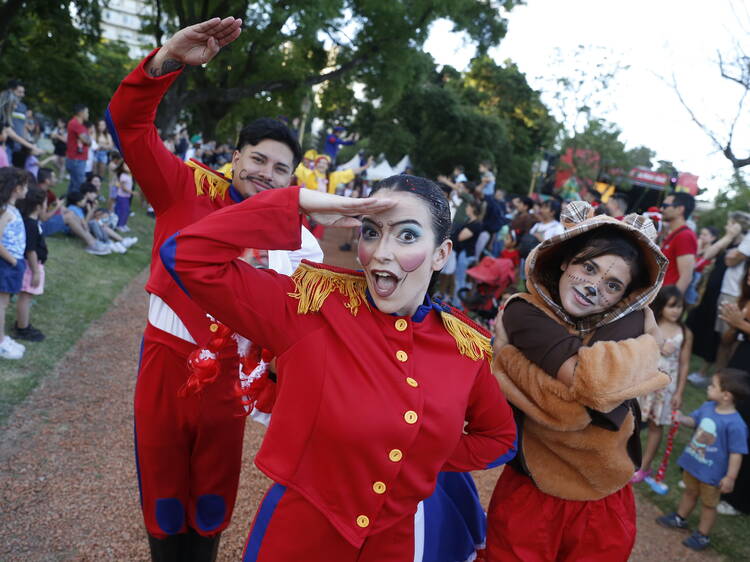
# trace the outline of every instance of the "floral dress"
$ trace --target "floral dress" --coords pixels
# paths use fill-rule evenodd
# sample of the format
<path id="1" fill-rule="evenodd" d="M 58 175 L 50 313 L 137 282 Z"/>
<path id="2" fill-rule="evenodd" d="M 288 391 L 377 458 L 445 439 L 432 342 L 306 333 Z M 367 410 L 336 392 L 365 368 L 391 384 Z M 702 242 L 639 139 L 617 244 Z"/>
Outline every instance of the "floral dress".
<path id="1" fill-rule="evenodd" d="M 684 338 L 684 334 L 681 329 L 677 334 L 665 340 L 665 345 L 670 342 L 674 347 L 674 351 L 667 355 L 661 355 L 659 363 L 659 370 L 669 375 L 671 380 L 667 387 L 638 398 L 642 414 L 642 422 L 652 421 L 659 425 L 669 425 L 671 421 L 671 402 L 676 390 L 679 371 L 679 359 Z"/>

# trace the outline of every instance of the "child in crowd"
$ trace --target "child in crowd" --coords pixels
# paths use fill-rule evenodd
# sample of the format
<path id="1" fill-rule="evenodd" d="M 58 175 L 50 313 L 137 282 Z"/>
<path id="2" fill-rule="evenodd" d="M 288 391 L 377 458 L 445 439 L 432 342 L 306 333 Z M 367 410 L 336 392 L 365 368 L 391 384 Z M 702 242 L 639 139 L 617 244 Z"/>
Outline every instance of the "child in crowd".
<path id="1" fill-rule="evenodd" d="M 26 243 L 24 224 L 20 213 L 15 206 L 16 201 L 24 197 L 27 190 L 27 172 L 12 167 L 0 168 L 0 171 L 0 223 L 0 358 L 11 359 L 21 359 L 26 347 L 6 335 L 4 326 L 5 313 L 12 294 L 17 294 L 21 289 L 25 266 L 24 254 Z"/>
<path id="2" fill-rule="evenodd" d="M 17 315 L 14 334 L 17 338 L 33 342 L 44 341 L 45 335 L 30 323 L 30 312 L 33 297 L 44 293 L 45 277 L 44 263 L 47 259 L 48 251 L 39 218 L 46 204 L 46 192 L 36 186 L 28 190 L 25 197 L 16 203 L 22 215 L 26 234 L 26 246 L 25 253 L 26 265 L 21 288 L 17 301 Z"/>
<path id="3" fill-rule="evenodd" d="M 680 408 L 687 377 L 692 348 L 693 333 L 680 321 L 684 310 L 684 300 L 681 292 L 675 285 L 662 287 L 651 307 L 664 339 L 660 351 L 659 370 L 669 375 L 671 381 L 668 387 L 638 398 L 641 410 L 642 421 L 648 424 L 648 435 L 642 464 L 631 480 L 635 484 L 652 475 L 651 465 L 661 442 L 664 427 L 672 424 L 672 412 Z"/>
<path id="4" fill-rule="evenodd" d="M 657 294 L 668 262 L 654 242 L 656 233 L 651 220 L 633 214 L 620 221 L 604 215 L 593 217 L 593 208 L 583 201 L 569 203 L 562 217 L 566 232 L 540 243 L 526 259 L 527 292 L 512 296 L 496 319 L 493 369 L 509 401 L 516 407 L 519 430 L 518 456 L 502 471 L 488 510 L 487 561 L 572 560 L 627 561 L 634 543 L 636 529 L 634 496 L 629 481 L 641 462 L 637 397 L 667 386 L 670 378 L 657 370 L 661 334 L 648 304 Z"/>
<path id="5" fill-rule="evenodd" d="M 108 170 L 109 172 L 108 177 L 109 193 L 108 197 L 107 208 L 110 212 L 114 211 L 116 201 L 118 193 L 117 187 L 118 179 L 118 175 L 117 171 L 123 162 L 123 158 L 119 152 L 113 151 L 110 155 L 110 159 L 108 165 Z"/>
<path id="6" fill-rule="evenodd" d="M 133 196 L 133 179 L 128 166 L 123 160 L 116 170 L 118 180 L 117 183 L 117 195 L 115 203 L 115 211 L 118 217 L 117 231 L 122 232 L 129 232 L 129 228 L 127 222 L 130 215 L 131 204 L 131 200 Z"/>
<path id="7" fill-rule="evenodd" d="M 694 550 L 703 550 L 710 545 L 709 535 L 715 522 L 721 494 L 732 492 L 742 461 L 742 455 L 748 453 L 747 438 L 748 428 L 735 407 L 736 402 L 750 397 L 750 387 L 747 382 L 748 373 L 737 369 L 724 368 L 714 375 L 707 391 L 708 400 L 688 416 L 679 413 L 679 421 L 688 427 L 697 428 L 690 442 L 677 462 L 683 470 L 683 479 L 685 490 L 679 504 L 677 511 L 657 518 L 657 522 L 664 527 L 684 530 L 689 528 L 687 519 L 700 498 L 701 510 L 698 528 L 684 541 L 684 545 Z"/>

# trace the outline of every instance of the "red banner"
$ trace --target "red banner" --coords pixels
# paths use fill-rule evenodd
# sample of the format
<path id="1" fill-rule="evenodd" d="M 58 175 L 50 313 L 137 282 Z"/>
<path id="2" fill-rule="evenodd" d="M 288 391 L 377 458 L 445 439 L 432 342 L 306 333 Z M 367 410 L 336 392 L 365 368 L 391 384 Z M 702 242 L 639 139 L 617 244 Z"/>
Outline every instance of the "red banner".
<path id="1" fill-rule="evenodd" d="M 698 194 L 699 187 L 698 186 L 698 176 L 688 173 L 679 173 L 677 181 L 676 191 L 682 191 L 687 192 L 694 196 Z"/>
<path id="2" fill-rule="evenodd" d="M 638 183 L 643 183 L 663 187 L 667 186 L 669 182 L 669 176 L 666 174 L 657 172 L 644 168 L 633 168 L 630 172 L 629 177 L 631 180 Z"/>

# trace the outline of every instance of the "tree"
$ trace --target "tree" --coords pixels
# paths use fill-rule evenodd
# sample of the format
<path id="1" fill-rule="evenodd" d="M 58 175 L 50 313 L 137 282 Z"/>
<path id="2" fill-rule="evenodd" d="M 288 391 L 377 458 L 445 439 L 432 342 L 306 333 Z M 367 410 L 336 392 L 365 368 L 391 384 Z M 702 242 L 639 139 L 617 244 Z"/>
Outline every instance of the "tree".
<path id="1" fill-rule="evenodd" d="M 750 150 L 745 149 L 745 155 L 739 157 L 735 153 L 735 133 L 739 127 L 745 128 L 749 126 L 744 105 L 750 91 L 750 57 L 738 45 L 735 52 L 728 57 L 718 52 L 718 66 L 721 77 L 737 92 L 737 104 L 732 116 L 715 126 L 708 125 L 704 117 L 700 117 L 690 106 L 680 89 L 674 76 L 672 78 L 672 85 L 680 102 L 693 120 L 709 138 L 712 143 L 730 162 L 734 170 L 750 165 Z M 717 132 L 717 128 L 724 129 L 724 132 Z"/>
<path id="2" fill-rule="evenodd" d="M 356 124 L 371 146 L 377 146 L 392 162 L 409 153 L 418 173 L 431 176 L 450 172 L 455 165 L 463 165 L 470 177 L 478 178 L 477 170 L 480 160 L 491 160 L 497 169 L 498 184 L 509 191 L 521 192 L 528 188 L 531 172 L 531 163 L 541 147 L 552 140 L 556 125 L 546 108 L 516 66 L 508 62 L 500 66 L 485 56 L 478 56 L 472 62 L 469 71 L 461 73 L 450 67 L 445 67 L 438 73 L 430 59 L 413 77 L 414 87 L 410 88 L 397 104 L 385 108 L 364 102 L 358 109 Z"/>
<path id="3" fill-rule="evenodd" d="M 104 42 L 99 39 L 99 2 L 74 2 L 80 21 L 76 24 L 72 19 L 68 3 L 42 2 L 29 2 L 29 9 L 8 23 L 7 32 L 1 42 L 3 53 L 0 57 L 0 77 L 20 79 L 26 87 L 26 105 L 51 117 L 70 117 L 74 103 L 85 103 L 91 108 L 92 119 L 102 115 L 109 99 L 122 78 L 133 63 L 124 44 Z"/>
<path id="4" fill-rule="evenodd" d="M 730 211 L 737 210 L 746 212 L 750 207 L 750 186 L 740 170 L 735 170 L 728 186 L 720 191 L 714 200 L 714 206 L 711 210 L 701 213 L 700 220 L 700 226 L 713 226 L 721 230 L 726 223 L 727 217 Z"/>
<path id="5" fill-rule="evenodd" d="M 596 179 L 603 179 L 623 184 L 628 173 L 634 167 L 642 167 L 651 168 L 655 152 L 648 148 L 643 146 L 632 149 L 627 149 L 625 144 L 619 138 L 622 132 L 618 126 L 602 119 L 591 119 L 586 125 L 585 129 L 571 138 L 564 139 L 562 143 L 563 152 L 568 149 L 592 151 L 598 155 L 597 159 L 590 160 L 581 157 L 575 158 L 573 164 L 574 174 L 585 186 L 590 187 Z"/>
<path id="6" fill-rule="evenodd" d="M 302 100 L 313 86 L 335 80 L 361 84 L 363 95 L 386 106 L 396 103 L 407 88 L 414 64 L 420 64 L 420 52 L 432 22 L 441 17 L 451 18 L 457 30 L 466 31 L 482 53 L 501 39 L 506 31 L 506 23 L 499 13 L 500 4 L 494 1 L 454 0 L 289 0 L 285 2 L 234 0 L 197 3 L 190 0 L 152 0 L 152 4 L 158 4 L 168 23 L 168 32 L 219 15 L 244 15 L 245 29 L 241 37 L 203 69 L 187 69 L 169 93 L 157 116 L 157 124 L 167 131 L 173 126 L 182 110 L 187 109 L 193 114 L 195 122 L 207 136 L 211 136 L 220 120 L 228 118 L 235 122 L 257 116 L 277 113 L 296 114 Z M 507 0 L 501 4 L 508 11 L 520 0 Z M 156 30 L 156 22 L 152 21 L 151 29 Z M 220 129 L 232 128 L 225 124 Z"/>

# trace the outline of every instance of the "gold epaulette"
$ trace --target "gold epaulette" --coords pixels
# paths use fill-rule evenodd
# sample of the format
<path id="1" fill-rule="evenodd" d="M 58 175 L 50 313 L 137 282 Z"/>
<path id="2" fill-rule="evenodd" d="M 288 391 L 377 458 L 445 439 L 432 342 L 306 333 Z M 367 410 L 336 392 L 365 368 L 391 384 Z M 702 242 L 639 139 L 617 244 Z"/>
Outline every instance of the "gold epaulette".
<path id="1" fill-rule="evenodd" d="M 303 261 L 291 276 L 295 284 L 296 291 L 288 296 L 299 300 L 298 309 L 298 314 L 305 314 L 319 311 L 330 294 L 335 290 L 349 301 L 343 304 L 355 316 L 363 302 L 368 306 L 365 293 L 367 287 L 365 278 L 348 270 L 344 270 L 331 266 Z"/>
<path id="2" fill-rule="evenodd" d="M 231 183 L 225 177 L 213 170 L 191 159 L 186 162 L 186 165 L 194 170 L 194 178 L 197 195 L 203 195 L 207 192 L 210 198 L 224 197 Z"/>
<path id="3" fill-rule="evenodd" d="M 446 329 L 454 339 L 458 348 L 459 353 L 473 360 L 478 360 L 484 358 L 491 362 L 492 358 L 492 351 L 491 340 L 487 331 L 476 324 L 463 314 L 453 308 L 447 309 L 444 308 L 440 313 L 443 324 Z"/>

